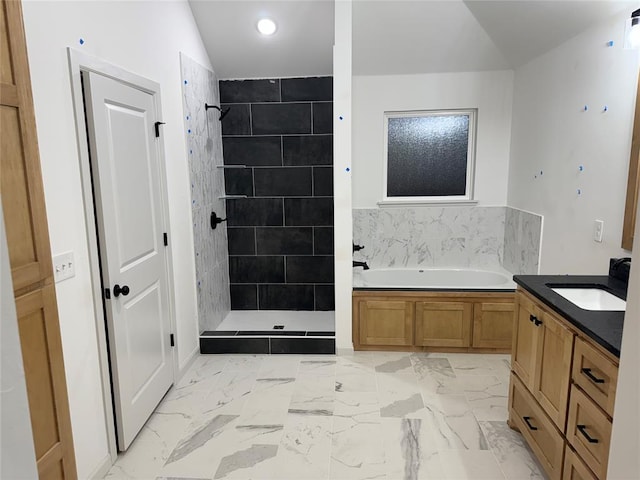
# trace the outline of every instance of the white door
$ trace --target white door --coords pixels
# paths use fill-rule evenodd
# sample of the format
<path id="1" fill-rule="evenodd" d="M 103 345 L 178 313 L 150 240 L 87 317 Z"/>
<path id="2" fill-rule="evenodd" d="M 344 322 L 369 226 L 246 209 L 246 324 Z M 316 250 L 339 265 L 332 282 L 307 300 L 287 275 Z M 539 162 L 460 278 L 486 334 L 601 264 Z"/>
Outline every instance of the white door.
<path id="1" fill-rule="evenodd" d="M 98 233 L 99 238 L 104 300 L 108 331 L 118 444 L 119 450 L 126 450 L 173 382 L 171 351 L 167 272 L 164 248 L 161 203 L 159 150 L 155 136 L 156 117 L 154 99 L 151 94 L 98 74 L 83 72 L 83 78 Z"/>

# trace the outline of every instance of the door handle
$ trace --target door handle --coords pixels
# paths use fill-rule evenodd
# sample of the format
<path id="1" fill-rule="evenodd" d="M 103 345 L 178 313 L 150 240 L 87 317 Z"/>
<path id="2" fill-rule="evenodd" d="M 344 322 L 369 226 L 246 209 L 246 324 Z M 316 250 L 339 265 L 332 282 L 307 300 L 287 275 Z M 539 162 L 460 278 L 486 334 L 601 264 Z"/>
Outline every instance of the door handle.
<path id="1" fill-rule="evenodd" d="M 605 383 L 605 381 L 606 380 L 595 377 L 591 372 L 591 368 L 582 368 L 581 370 L 584 375 L 586 376 L 595 383 L 600 384 Z"/>
<path id="2" fill-rule="evenodd" d="M 123 296 L 127 296 L 130 292 L 130 288 L 126 285 L 121 286 L 117 284 L 116 284 L 113 289 L 113 293 L 115 297 L 118 297 L 121 293 Z"/>
<path id="3" fill-rule="evenodd" d="M 599 440 L 594 438 L 590 437 L 586 431 L 586 425 L 577 425 L 577 428 L 580 432 L 587 440 L 590 443 L 599 443 Z"/>
<path id="4" fill-rule="evenodd" d="M 529 428 L 529 429 L 534 431 L 537 430 L 539 429 L 531 424 L 530 421 L 531 417 L 527 416 L 524 416 L 523 419 Z"/>

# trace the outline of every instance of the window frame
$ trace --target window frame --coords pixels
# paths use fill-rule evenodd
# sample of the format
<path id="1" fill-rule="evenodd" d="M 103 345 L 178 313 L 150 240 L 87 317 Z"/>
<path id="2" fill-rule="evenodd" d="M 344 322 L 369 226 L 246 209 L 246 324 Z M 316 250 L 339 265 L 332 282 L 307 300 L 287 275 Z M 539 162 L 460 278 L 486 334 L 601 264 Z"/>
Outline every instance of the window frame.
<path id="1" fill-rule="evenodd" d="M 477 124 L 478 108 L 466 108 L 464 109 L 442 109 L 407 111 L 385 111 L 383 123 L 384 132 L 383 163 L 383 200 L 378 205 L 411 204 L 473 204 L 477 203 L 474 196 Z M 468 115 L 469 119 L 466 182 L 465 195 L 437 196 L 388 196 L 387 188 L 389 163 L 388 152 L 389 118 L 396 118 L 442 116 L 446 115 L 453 116 Z"/>

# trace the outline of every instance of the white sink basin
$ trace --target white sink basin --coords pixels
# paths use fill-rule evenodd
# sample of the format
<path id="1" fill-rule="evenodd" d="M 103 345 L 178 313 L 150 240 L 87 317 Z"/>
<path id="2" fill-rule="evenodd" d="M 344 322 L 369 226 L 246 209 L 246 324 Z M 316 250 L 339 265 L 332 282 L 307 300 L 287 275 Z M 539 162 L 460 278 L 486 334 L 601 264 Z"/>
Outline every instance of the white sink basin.
<path id="1" fill-rule="evenodd" d="M 625 311 L 627 302 L 602 289 L 590 287 L 588 288 L 571 288 L 557 287 L 552 290 L 582 309 L 596 311 Z"/>

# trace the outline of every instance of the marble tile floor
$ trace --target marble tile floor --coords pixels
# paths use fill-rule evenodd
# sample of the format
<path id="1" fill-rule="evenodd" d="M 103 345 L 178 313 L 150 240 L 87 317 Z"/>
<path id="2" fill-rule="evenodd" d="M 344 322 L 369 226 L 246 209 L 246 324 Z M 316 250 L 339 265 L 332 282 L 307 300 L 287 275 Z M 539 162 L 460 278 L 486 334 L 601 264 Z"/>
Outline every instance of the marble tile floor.
<path id="1" fill-rule="evenodd" d="M 509 355 L 357 352 L 350 355 L 326 356 L 211 355 L 198 357 L 186 374 L 167 394 L 127 452 L 120 456 L 105 478 L 112 479 L 256 479 L 273 480 L 350 479 L 417 480 L 426 479 L 483 479 L 494 480 L 545 479 L 544 474 L 520 435 L 506 426 L 509 371 Z"/>

